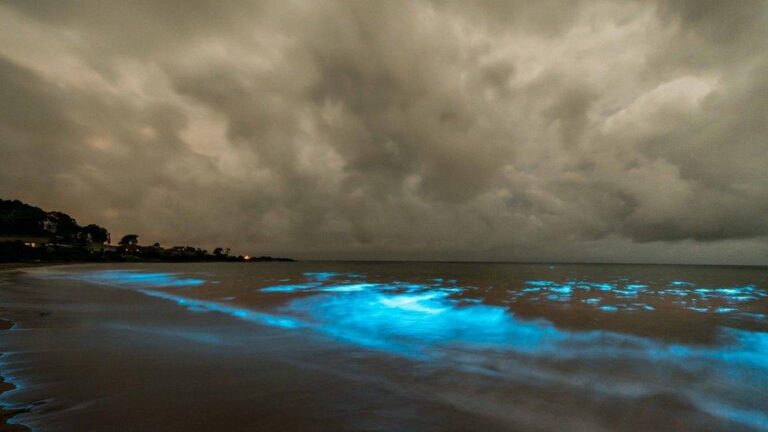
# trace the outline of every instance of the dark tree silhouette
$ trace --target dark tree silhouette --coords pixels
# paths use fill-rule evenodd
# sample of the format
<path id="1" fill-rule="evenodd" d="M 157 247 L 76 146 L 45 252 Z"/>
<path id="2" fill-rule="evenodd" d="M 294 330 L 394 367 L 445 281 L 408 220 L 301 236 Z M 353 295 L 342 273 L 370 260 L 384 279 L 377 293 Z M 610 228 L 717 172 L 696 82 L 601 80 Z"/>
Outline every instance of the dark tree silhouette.
<path id="1" fill-rule="evenodd" d="M 124 236 L 121 239 L 118 244 L 124 246 L 130 245 L 134 245 L 138 244 L 138 235 L 134 234 L 128 234 Z"/>
<path id="2" fill-rule="evenodd" d="M 44 229 L 44 225 L 47 215 L 45 211 L 39 208 L 25 204 L 17 200 L 0 200 L 0 235 L 21 235 L 46 236 L 50 234 Z"/>
<path id="3" fill-rule="evenodd" d="M 62 212 L 54 211 L 48 213 L 44 222 L 44 229 L 53 235 L 56 240 L 67 243 L 71 243 L 78 240 L 81 229 L 74 218 Z"/>
<path id="4" fill-rule="evenodd" d="M 95 243 L 103 244 L 107 242 L 109 238 L 109 232 L 104 228 L 94 224 L 90 224 L 84 227 L 83 227 L 81 231 L 85 238 L 85 240 Z"/>
<path id="5" fill-rule="evenodd" d="M 110 243 L 110 233 L 104 228 L 95 224 L 83 226 L 78 225 L 75 219 L 63 212 L 53 211 L 48 212 L 17 200 L 0 200 L 0 262 L 43 261 L 86 261 L 90 262 L 129 261 L 222 261 L 230 262 L 239 261 L 291 261 L 290 259 L 269 257 L 249 258 L 230 255 L 230 248 L 216 247 L 210 255 L 208 250 L 191 246 L 177 246 L 166 249 L 155 243 L 150 247 L 138 247 L 138 234 L 126 234 L 119 242 L 119 248 L 93 247 L 98 244 Z"/>

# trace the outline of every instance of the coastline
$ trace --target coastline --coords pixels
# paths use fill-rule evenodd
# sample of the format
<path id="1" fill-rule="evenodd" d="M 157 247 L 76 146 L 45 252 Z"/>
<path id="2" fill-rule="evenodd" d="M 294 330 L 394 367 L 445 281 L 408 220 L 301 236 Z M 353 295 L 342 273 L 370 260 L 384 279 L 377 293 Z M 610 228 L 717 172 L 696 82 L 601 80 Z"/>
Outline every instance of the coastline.
<path id="1" fill-rule="evenodd" d="M 19 409 L 8 408 L 4 405 L 0 405 L 0 430 L 11 432 L 31 432 L 31 429 L 22 424 L 10 423 L 8 422 L 16 415 L 27 411 L 23 408 Z M 17 387 L 14 383 L 7 381 L 4 375 L 0 375 L 0 395 L 8 391 L 16 389 Z M 0 331 L 7 331 L 13 328 L 16 323 L 0 317 Z M 4 355 L 4 353 L 0 351 L 0 356 Z"/>
<path id="2" fill-rule="evenodd" d="M 9 408 L 4 405 L 0 404 L 0 430 L 11 432 L 31 432 L 30 428 L 22 424 L 13 423 L 9 423 L 13 417 L 27 410 L 23 408 Z M 47 264 L 27 263 L 0 263 L 0 275 L 25 268 L 45 266 Z M 9 331 L 14 327 L 16 323 L 5 316 L 7 311 L 0 309 L 0 332 Z M 7 381 L 3 371 L 0 369 L 0 395 L 18 388 L 13 382 Z M 5 352 L 0 352 L 0 356 L 5 355 Z"/>
<path id="3" fill-rule="evenodd" d="M 663 429 L 671 420 L 700 431 L 761 430 L 763 399 L 745 374 L 761 379 L 765 368 L 754 363 L 755 356 L 763 356 L 761 326 L 749 325 L 717 330 L 721 315 L 694 312 L 664 313 L 675 304 L 661 297 L 672 289 L 698 293 L 688 283 L 732 288 L 704 292 L 731 298 L 746 292 L 768 297 L 762 289 L 745 284 L 765 279 L 765 272 L 696 269 L 692 271 L 636 268 L 639 279 L 615 286 L 608 282 L 623 276 L 623 269 L 581 268 L 584 289 L 607 304 L 616 304 L 610 292 L 651 280 L 674 281 L 650 286 L 659 290 L 655 301 L 640 296 L 663 312 L 584 309 L 569 314 L 547 296 L 563 287 L 549 284 L 572 277 L 573 270 L 509 267 L 503 280 L 511 286 L 539 288 L 526 309 L 516 309 L 517 317 L 506 313 L 503 300 L 490 291 L 448 298 L 465 287 L 497 284 L 492 268 L 472 266 L 457 273 L 453 265 L 383 266 L 304 262 L 291 265 L 239 266 L 220 264 L 145 264 L 50 266 L 5 265 L 0 270 L 0 316 L 18 324 L 0 337 L 3 352 L 0 371 L 19 388 L 2 394 L 3 404 L 15 410 L 0 430 L 27 431 L 53 425 L 64 430 L 144 430 L 193 431 L 310 430 L 371 430 L 394 426 L 409 430 L 471 429 L 481 423 L 483 430 L 533 429 L 559 430 L 561 422 L 575 422 L 590 430 Z M 618 389 L 580 385 L 597 377 L 620 382 Z M 696 328 L 674 340 L 666 337 L 682 322 Z M 471 385 L 472 399 L 444 399 Z M 638 398 L 620 391 L 627 385 L 639 387 L 645 396 Z M 705 341 L 711 327 L 724 337 Z M 721 391 L 712 391 L 706 382 L 723 382 Z M 699 365 L 703 374 L 690 375 L 690 364 Z M 552 385 L 565 372 L 568 382 Z M 532 372 L 543 378 L 527 384 Z M 521 408 L 511 413 L 502 408 L 513 405 Z M 642 317 L 647 332 L 638 335 Z M 728 410 L 711 411 L 714 402 Z M 667 323 L 658 328 L 649 318 Z M 587 321 L 597 323 L 588 328 L 578 325 Z M 497 371 L 510 379 L 497 380 Z M 304 316 L 315 320 L 306 327 Z M 455 284 L 453 276 L 467 279 Z"/>
<path id="4" fill-rule="evenodd" d="M 67 290 L 56 289 L 63 283 L 41 279 L 31 284 L 24 282 L 25 269 L 0 271 L 0 290 L 5 304 L 0 305 L 0 315 L 18 323 L 13 332 L 2 334 L 3 350 L 13 353 L 12 364 L 0 363 L 0 373 L 15 382 L 19 390 L 3 394 L 3 404 L 10 408 L 22 408 L 1 430 L 30 431 L 44 425 L 53 425 L 62 430 L 106 430 L 117 431 L 156 430 L 159 423 L 168 431 L 190 431 L 311 430 L 321 419 L 327 430 L 353 430 L 344 428 L 347 407 L 365 400 L 368 408 L 378 402 L 379 389 L 372 393 L 367 387 L 362 398 L 357 377 L 337 371 L 334 365 L 318 366 L 315 358 L 306 359 L 307 341 L 284 329 L 258 326 L 220 314 L 196 314 L 165 300 L 147 296 L 131 289 L 113 289 L 90 283 L 66 282 Z M 328 416 L 328 392 L 312 391 L 340 381 L 330 397 L 343 399 L 334 415 Z M 307 395 L 288 405 L 285 398 L 297 394 Z M 254 389 L 266 389 L 253 400 Z M 217 397 L 200 397 L 210 391 Z M 255 400 L 259 411 L 253 412 Z"/>
<path id="5" fill-rule="evenodd" d="M 33 267 L 42 267 L 49 266 L 67 264 L 63 263 L 50 262 L 52 263 L 44 262 L 36 263 L 22 262 L 0 263 L 0 274 L 21 269 Z"/>

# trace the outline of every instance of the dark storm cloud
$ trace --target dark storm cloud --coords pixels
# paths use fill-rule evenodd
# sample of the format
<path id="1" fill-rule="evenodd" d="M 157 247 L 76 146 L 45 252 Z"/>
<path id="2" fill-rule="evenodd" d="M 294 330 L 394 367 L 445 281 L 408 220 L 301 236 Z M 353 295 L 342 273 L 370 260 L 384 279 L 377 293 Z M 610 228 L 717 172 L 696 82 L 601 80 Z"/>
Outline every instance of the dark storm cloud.
<path id="1" fill-rule="evenodd" d="M 768 255 L 768 130 L 768 24 L 765 2 L 634 2 L 630 1 L 550 2 L 485 1 L 469 2 L 42 2 L 22 1 L 0 5 L 0 195 L 70 212 L 84 221 L 105 224 L 118 233 L 137 230 L 148 241 L 230 245 L 239 250 L 290 254 L 302 257 L 466 259 L 644 260 L 656 261 L 763 262 Z"/>

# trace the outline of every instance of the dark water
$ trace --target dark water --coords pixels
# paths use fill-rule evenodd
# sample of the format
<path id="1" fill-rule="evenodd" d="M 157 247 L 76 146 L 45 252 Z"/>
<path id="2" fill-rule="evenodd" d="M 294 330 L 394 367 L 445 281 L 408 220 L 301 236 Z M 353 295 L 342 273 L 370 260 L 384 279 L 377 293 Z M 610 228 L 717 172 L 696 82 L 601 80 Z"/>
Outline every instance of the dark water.
<path id="1" fill-rule="evenodd" d="M 768 430 L 768 270 L 763 268 L 671 266 L 406 263 L 261 263 L 257 264 L 145 264 L 114 266 L 79 266 L 37 270 L 5 280 L 2 291 L 3 306 L 19 326 L 0 336 L 3 346 L 3 370 L 20 388 L 3 395 L 4 402 L 31 409 L 14 419 L 42 430 L 695 430 Z"/>

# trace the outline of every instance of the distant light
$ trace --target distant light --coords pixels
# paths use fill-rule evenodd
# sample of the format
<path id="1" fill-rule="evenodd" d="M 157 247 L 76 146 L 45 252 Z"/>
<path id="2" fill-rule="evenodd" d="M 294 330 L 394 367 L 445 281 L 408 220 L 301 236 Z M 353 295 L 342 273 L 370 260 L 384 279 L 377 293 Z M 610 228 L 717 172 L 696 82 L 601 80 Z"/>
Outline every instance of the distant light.
<path id="1" fill-rule="evenodd" d="M 250 256 L 249 255 L 245 255 L 244 258 L 245 261 L 250 260 Z"/>

